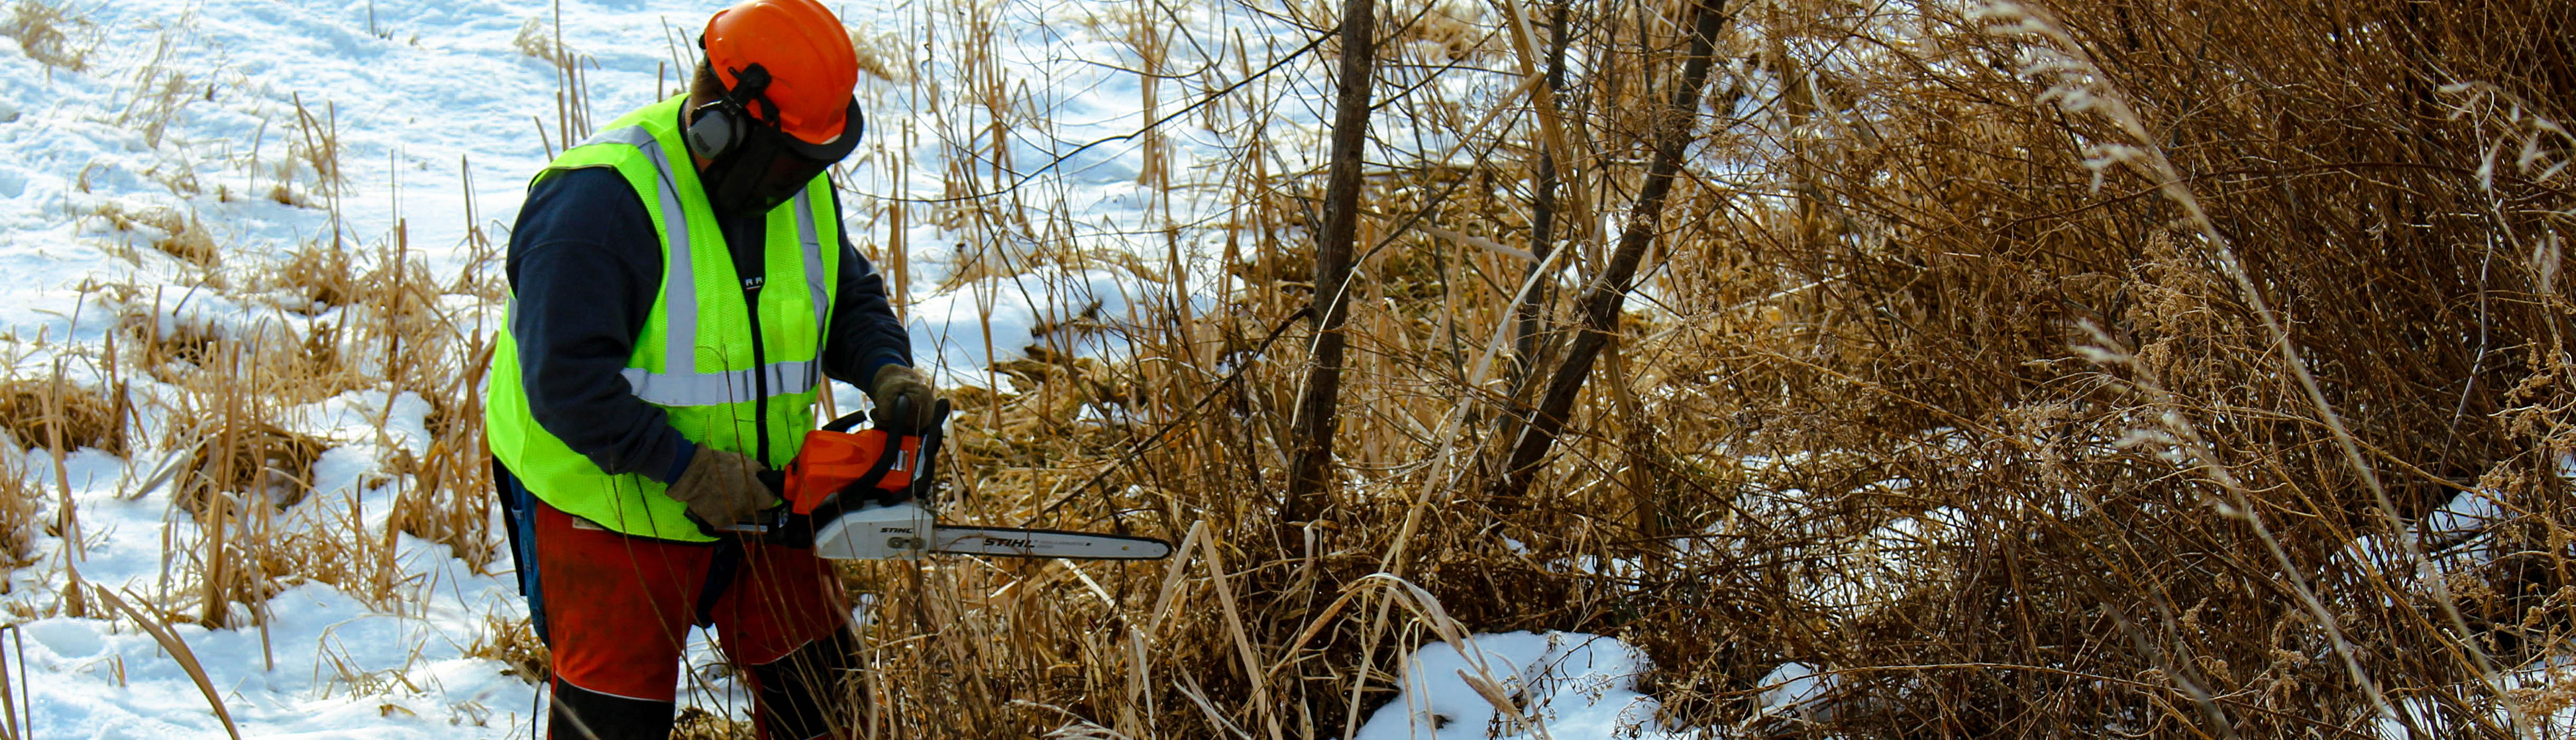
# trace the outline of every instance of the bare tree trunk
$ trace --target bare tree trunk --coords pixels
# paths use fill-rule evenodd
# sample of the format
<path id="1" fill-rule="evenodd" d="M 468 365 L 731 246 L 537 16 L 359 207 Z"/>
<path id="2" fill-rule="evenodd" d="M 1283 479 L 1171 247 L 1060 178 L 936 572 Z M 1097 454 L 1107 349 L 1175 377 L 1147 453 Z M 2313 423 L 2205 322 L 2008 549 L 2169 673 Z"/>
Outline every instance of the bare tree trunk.
<path id="1" fill-rule="evenodd" d="M 1505 478 L 1496 489 L 1497 498 L 1505 502 L 1517 501 L 1529 486 L 1539 466 L 1562 429 L 1595 359 L 1614 333 L 1632 279 L 1647 247 L 1660 230 L 1660 218 L 1684 153 L 1693 137 L 1703 88 L 1713 65 L 1713 41 L 1725 19 L 1724 0 L 1700 0 L 1695 7 L 1695 20 L 1681 86 L 1674 91 L 1669 112 L 1659 124 L 1657 154 L 1616 249 L 1603 270 L 1587 288 L 1583 331 L 1576 336 L 1563 363 L 1555 371 L 1539 406 L 1520 436 L 1505 468 Z"/>
<path id="2" fill-rule="evenodd" d="M 1560 163 L 1552 141 L 1541 145 L 1541 159 L 1537 167 L 1530 248 L 1535 258 L 1524 278 L 1531 280 L 1532 287 L 1515 305 L 1516 332 L 1514 376 L 1510 385 L 1517 400 L 1537 371 L 1541 308 L 1545 305 L 1550 281 L 1535 278 L 1550 256 L 1555 240 Z M 1565 77 L 1564 55 L 1570 39 L 1568 24 L 1569 0 L 1556 0 L 1551 9 L 1551 32 L 1543 93 L 1537 97 L 1545 105 L 1555 105 L 1556 96 L 1561 94 Z"/>
<path id="3" fill-rule="evenodd" d="M 1374 64 L 1374 0 L 1346 0 L 1340 30 L 1342 53 L 1327 188 L 1315 263 L 1314 295 L 1320 306 L 1313 314 L 1315 340 L 1308 375 L 1291 428 L 1296 451 L 1291 460 L 1291 482 L 1281 513 L 1283 521 L 1309 521 L 1327 509 L 1339 386 L 1344 354 L 1351 254 L 1355 231 Z"/>

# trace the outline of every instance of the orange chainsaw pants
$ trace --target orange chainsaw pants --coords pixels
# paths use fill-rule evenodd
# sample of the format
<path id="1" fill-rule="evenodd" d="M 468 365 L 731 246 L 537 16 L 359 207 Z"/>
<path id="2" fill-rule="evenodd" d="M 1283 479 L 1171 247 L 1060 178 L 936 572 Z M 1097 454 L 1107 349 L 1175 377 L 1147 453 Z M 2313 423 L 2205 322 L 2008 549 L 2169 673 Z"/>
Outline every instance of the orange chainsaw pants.
<path id="1" fill-rule="evenodd" d="M 534 546 L 554 670 L 550 737 L 613 740 L 630 737 L 664 738 L 671 731 L 680 666 L 690 626 L 712 626 L 719 649 L 753 690 L 753 716 L 764 738 L 850 737 L 849 721 L 832 710 L 844 705 L 840 682 L 856 665 L 849 602 L 832 566 L 808 549 L 776 547 L 746 538 L 715 543 L 689 543 L 634 537 L 607 530 L 538 502 L 535 507 Z"/>

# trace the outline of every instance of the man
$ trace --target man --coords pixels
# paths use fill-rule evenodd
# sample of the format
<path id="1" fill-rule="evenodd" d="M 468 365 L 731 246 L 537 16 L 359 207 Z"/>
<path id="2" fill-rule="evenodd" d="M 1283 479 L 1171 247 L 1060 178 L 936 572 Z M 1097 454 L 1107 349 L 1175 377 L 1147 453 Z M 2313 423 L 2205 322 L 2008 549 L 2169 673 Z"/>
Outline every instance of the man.
<path id="1" fill-rule="evenodd" d="M 909 409 L 912 418 L 879 420 L 901 432 L 930 422 L 934 389 L 909 363 L 908 335 L 889 307 L 881 280 L 841 233 L 837 200 L 825 170 L 855 149 L 861 132 L 855 56 L 843 25 L 815 0 L 745 0 L 713 16 L 699 42 L 705 52 L 689 94 L 632 111 L 560 155 L 535 177 L 511 238 L 506 268 L 512 291 L 509 318 L 493 358 L 486 423 L 523 587 L 553 660 L 551 735 L 557 738 L 664 738 L 671 731 L 679 664 L 689 626 L 713 626 L 722 650 L 755 690 L 754 717 L 765 738 L 847 736 L 847 718 L 830 716 L 855 657 L 849 606 L 832 568 L 807 549 L 781 547 L 718 530 L 778 504 L 758 474 L 783 467 L 799 451 L 824 376 L 867 387 L 878 410 Z"/>

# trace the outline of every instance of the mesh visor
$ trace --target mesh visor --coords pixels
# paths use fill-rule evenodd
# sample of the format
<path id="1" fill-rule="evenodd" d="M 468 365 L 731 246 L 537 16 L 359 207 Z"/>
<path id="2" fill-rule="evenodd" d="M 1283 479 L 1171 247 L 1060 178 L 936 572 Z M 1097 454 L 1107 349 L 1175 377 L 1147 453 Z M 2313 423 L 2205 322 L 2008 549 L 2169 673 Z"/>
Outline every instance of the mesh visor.
<path id="1" fill-rule="evenodd" d="M 819 144 L 805 142 L 770 126 L 754 126 L 741 147 L 716 168 L 723 171 L 711 177 L 710 195 L 719 207 L 739 213 L 764 213 L 793 198 L 805 186 L 856 149 L 865 125 L 855 100 L 848 108 L 844 132 L 829 143 Z"/>

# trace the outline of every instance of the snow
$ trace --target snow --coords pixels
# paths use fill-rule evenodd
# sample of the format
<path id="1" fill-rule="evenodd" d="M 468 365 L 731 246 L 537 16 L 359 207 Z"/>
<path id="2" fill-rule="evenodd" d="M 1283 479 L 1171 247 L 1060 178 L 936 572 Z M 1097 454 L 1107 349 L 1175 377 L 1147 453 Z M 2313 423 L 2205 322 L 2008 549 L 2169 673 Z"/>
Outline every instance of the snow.
<path id="1" fill-rule="evenodd" d="M 448 546 L 399 534 L 393 547 L 390 594 L 374 604 L 336 587 L 287 576 L 287 587 L 256 609 L 233 604 L 230 622 L 261 626 L 211 630 L 182 618 L 168 627 L 203 667 L 246 736 L 429 737 L 471 728 L 495 737 L 526 728 L 535 691 L 493 662 L 464 655 L 486 632 L 485 617 L 524 618 L 509 572 L 477 573 Z M 223 732 L 194 683 L 154 637 L 127 621 L 68 617 L 52 613 L 20 625 L 25 650 L 9 643 L 11 663 L 31 674 L 20 707 L 39 737 L 200 737 Z M 79 549 L 52 537 L 39 540 L 39 565 L 10 573 L 11 603 L 32 610 L 60 604 L 65 584 L 57 566 L 69 560 L 86 583 L 148 611 L 172 590 L 169 544 L 204 541 L 192 516 L 173 509 L 165 494 L 129 499 L 123 495 L 139 467 L 103 452 L 84 449 L 67 456 L 65 468 L 84 538 Z M 380 470 L 395 448 L 423 453 L 426 404 L 408 393 L 395 399 L 384 433 L 393 450 L 374 443 L 383 393 L 354 392 L 316 404 L 292 427 L 345 442 L 325 453 L 314 469 L 315 494 L 278 514 L 277 531 L 330 533 L 352 526 L 363 532 L 383 532 L 401 484 Z M 176 556 L 193 559 L 195 544 L 180 544 Z"/>
<path id="2" fill-rule="evenodd" d="M 1416 651 L 1401 665 L 1400 694 L 1369 717 L 1356 736 L 1360 740 L 1575 738 L 1684 738 L 1656 719 L 1661 703 L 1636 691 L 1636 677 L 1651 665 L 1641 652 L 1611 637 L 1553 631 L 1472 635 L 1460 646 L 1438 641 Z M 1506 712 L 1474 687 L 1481 681 L 1513 705 Z"/>
<path id="3" fill-rule="evenodd" d="M 546 158 L 530 100 L 552 100 L 552 70 L 512 44 L 542 5 L 481 0 L 375 0 L 373 34 L 363 4 L 314 4 L 280 0 L 78 3 L 74 43 L 95 45 L 87 70 L 47 68 L 4 39 L 0 46 L 0 272 L 0 356 L 19 377 L 42 377 L 59 366 L 70 384 L 96 386 L 104 379 L 95 353 L 119 308 L 154 319 L 165 338 L 184 330 L 293 342 L 344 318 L 341 310 L 270 299 L 242 284 L 258 265 L 335 234 L 362 255 L 387 250 L 399 223 L 406 251 L 443 282 L 478 266 L 466 229 L 505 234 L 524 178 Z M 409 738 L 525 736 L 538 693 L 495 661 L 466 655 L 489 631 L 487 620 L 525 618 L 506 556 L 479 573 L 448 546 L 398 534 L 375 594 L 289 574 L 257 608 L 235 604 L 223 630 L 157 612 L 180 599 L 204 535 L 158 473 L 187 451 L 159 446 L 177 411 L 178 389 L 129 373 L 142 426 L 132 460 L 93 450 L 72 450 L 62 464 L 82 541 L 38 533 L 34 565 L 10 571 L 0 604 L 17 627 L 0 638 L 21 715 L 37 738 L 222 737 L 224 728 L 193 681 L 159 641 L 129 620 L 65 617 L 69 571 L 162 620 L 196 658 L 244 736 Z M 429 453 L 428 400 L 378 385 L 280 409 L 276 423 L 330 444 L 313 468 L 312 494 L 276 513 L 275 532 L 365 541 L 369 559 L 409 478 L 389 471 Z M 664 22 L 696 24 L 703 2 L 566 3 L 565 40 L 598 60 L 590 95 L 601 110 L 649 101 Z M 446 295 L 435 304 L 467 335 L 497 326 L 499 311 L 470 295 Z M 59 496 L 49 452 L 0 449 L 41 493 Z M 323 180 L 297 148 L 303 139 L 336 136 L 340 179 Z M 197 263 L 154 246 L 187 235 L 221 249 L 220 258 Z M 118 304 L 101 285 L 142 285 L 132 304 Z M 702 635 L 691 646 L 692 665 L 715 663 Z M 693 697 L 706 706 L 744 707 L 736 696 Z M 49 521 L 61 505 L 50 496 L 39 505 Z M 283 179 L 290 205 L 268 197 Z M 298 128 L 298 103 L 316 128 Z"/>
<path id="4" fill-rule="evenodd" d="M 1759 681 L 1759 685 L 1767 688 L 1759 695 L 1757 717 L 1820 712 L 1826 704 L 1823 700 L 1835 683 L 1831 676 L 1821 675 L 1817 669 L 1804 663 L 1792 661 L 1778 666 Z"/>
<path id="5" fill-rule="evenodd" d="M 523 731 L 533 693 L 527 685 L 499 674 L 491 662 L 461 657 L 460 634 L 442 627 L 441 620 L 379 613 L 334 588 L 308 584 L 287 591 L 270 600 L 268 630 L 209 630 L 190 623 L 171 628 L 203 666 L 245 735 L 309 734 L 368 737 L 420 737 L 468 726 L 504 735 L 514 723 Z M 26 711 L 41 737 L 202 737 L 223 732 L 192 681 L 152 636 L 115 621 L 56 617 L 26 624 L 26 668 L 35 674 Z"/>
<path id="6" fill-rule="evenodd" d="M 2376 571 L 2398 585 L 2430 596 L 2432 585 L 2424 579 L 2435 573 L 2453 575 L 2468 573 L 2506 553 L 2495 541 L 2496 528 L 2516 517 L 2500 503 L 2500 493 L 2481 489 L 2458 492 L 2451 500 L 2407 526 L 2405 536 L 2412 540 L 2413 552 L 2425 559 L 2412 563 L 2404 540 L 2394 540 L 2385 532 L 2361 535 L 2346 546 L 2342 555 L 2351 563 Z"/>

